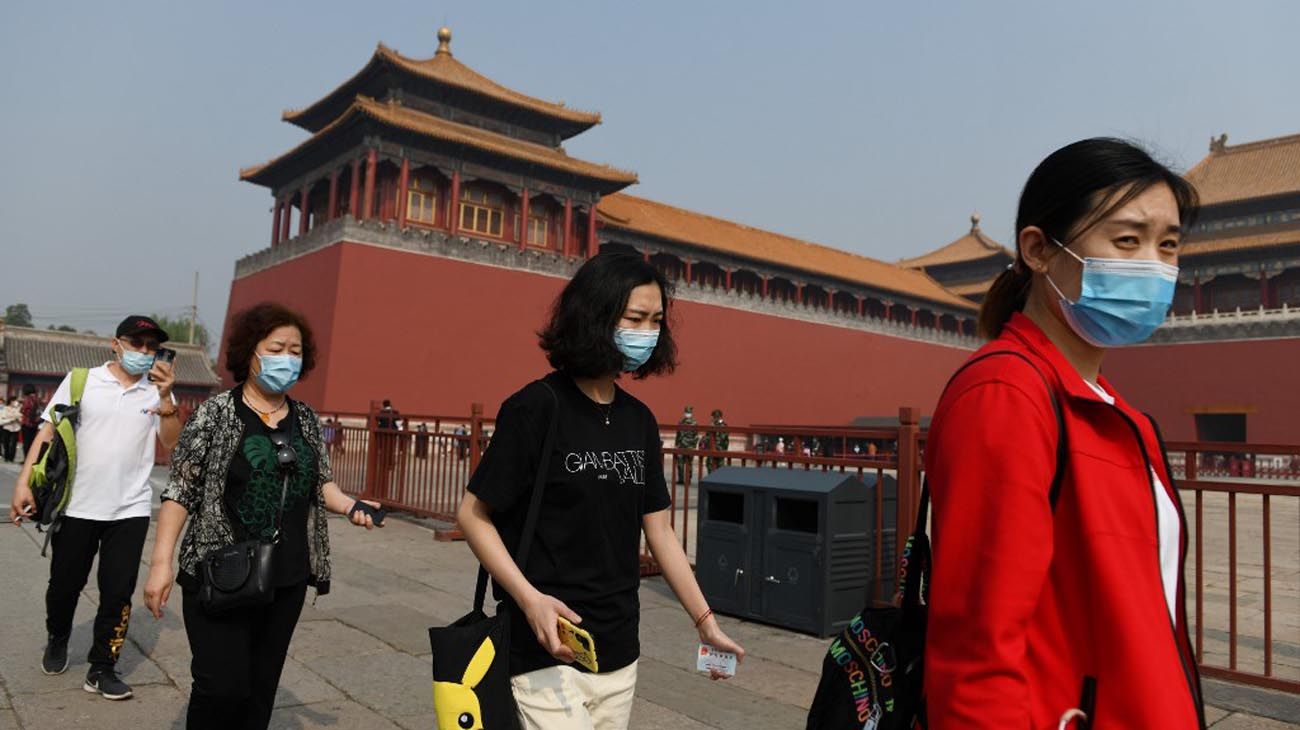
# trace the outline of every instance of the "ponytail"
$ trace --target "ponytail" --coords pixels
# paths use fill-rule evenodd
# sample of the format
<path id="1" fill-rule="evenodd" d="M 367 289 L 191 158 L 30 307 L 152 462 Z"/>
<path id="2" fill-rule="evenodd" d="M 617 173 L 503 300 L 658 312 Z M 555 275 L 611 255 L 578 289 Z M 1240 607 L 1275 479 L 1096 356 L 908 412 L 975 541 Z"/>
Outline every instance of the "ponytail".
<path id="1" fill-rule="evenodd" d="M 1018 261 L 1014 266 L 1002 272 L 994 281 L 984 298 L 978 316 L 978 331 L 981 336 L 990 340 L 997 338 L 1014 313 L 1023 310 L 1026 304 L 1032 280 L 1032 272 L 1022 263 Z"/>

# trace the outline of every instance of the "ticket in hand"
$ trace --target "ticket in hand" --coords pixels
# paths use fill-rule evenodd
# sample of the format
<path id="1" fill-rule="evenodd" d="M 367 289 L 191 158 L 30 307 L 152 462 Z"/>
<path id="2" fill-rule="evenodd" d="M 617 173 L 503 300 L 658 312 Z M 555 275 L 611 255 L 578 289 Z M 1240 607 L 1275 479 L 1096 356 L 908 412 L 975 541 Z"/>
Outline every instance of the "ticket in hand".
<path id="1" fill-rule="evenodd" d="M 574 661 L 592 672 L 599 672 L 594 641 L 590 633 L 576 626 L 563 617 L 557 616 L 558 628 L 558 635 L 562 643 L 573 651 L 575 657 Z"/>
<path id="2" fill-rule="evenodd" d="M 710 675 L 714 671 L 729 677 L 735 676 L 737 665 L 737 658 L 736 654 L 718 649 L 710 645 L 701 643 L 697 655 L 697 671 Z"/>

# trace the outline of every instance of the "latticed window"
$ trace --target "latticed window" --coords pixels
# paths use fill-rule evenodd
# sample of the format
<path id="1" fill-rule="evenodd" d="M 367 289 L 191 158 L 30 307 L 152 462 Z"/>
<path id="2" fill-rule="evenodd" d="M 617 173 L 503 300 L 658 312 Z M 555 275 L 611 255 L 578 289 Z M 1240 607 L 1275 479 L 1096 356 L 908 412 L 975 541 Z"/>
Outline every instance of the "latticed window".
<path id="1" fill-rule="evenodd" d="M 549 245 L 549 240 L 550 218 L 544 213 L 540 215 L 532 215 L 530 211 L 529 219 L 527 244 L 544 247 Z"/>
<path id="2" fill-rule="evenodd" d="M 413 177 L 409 183 L 408 192 L 407 218 L 413 221 L 430 224 L 435 223 L 435 216 L 437 197 L 437 189 L 432 179 L 424 177 Z"/>
<path id="3" fill-rule="evenodd" d="M 504 199 L 500 195 L 483 189 L 467 187 L 461 190 L 460 225 L 461 229 L 497 237 L 501 237 L 504 215 Z"/>

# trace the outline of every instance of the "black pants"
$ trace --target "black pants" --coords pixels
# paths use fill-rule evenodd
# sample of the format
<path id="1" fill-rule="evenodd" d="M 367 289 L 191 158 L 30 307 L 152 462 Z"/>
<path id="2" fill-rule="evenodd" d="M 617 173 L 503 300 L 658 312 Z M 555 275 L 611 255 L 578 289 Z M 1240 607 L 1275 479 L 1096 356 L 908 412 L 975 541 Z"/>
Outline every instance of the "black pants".
<path id="1" fill-rule="evenodd" d="M 183 617 L 192 655 L 191 671 L 193 680 L 186 730 L 265 730 L 269 724 L 278 685 L 290 642 L 304 603 L 306 583 L 278 589 L 273 603 L 266 606 L 235 610 L 217 617 L 209 616 L 200 605 L 197 590 L 183 590 Z"/>
<path id="2" fill-rule="evenodd" d="M 19 433 L 16 431 L 10 431 L 6 429 L 0 428 L 0 454 L 6 462 L 13 462 L 16 455 L 16 449 Z"/>
<path id="3" fill-rule="evenodd" d="M 99 555 L 98 574 L 99 606 L 94 623 L 93 641 L 87 658 L 91 665 L 110 666 L 116 662 L 127 633 L 131 611 L 131 603 L 149 523 L 149 517 L 138 517 L 112 521 L 100 521 L 66 517 L 60 521 L 51 541 L 52 553 L 49 584 L 46 595 L 47 631 L 52 636 L 65 636 L 70 633 L 79 596 L 87 581 L 95 556 Z"/>
<path id="4" fill-rule="evenodd" d="M 24 460 L 30 451 L 34 440 L 39 430 L 39 426 L 27 427 L 29 426 L 21 426 L 22 441 L 24 445 Z"/>

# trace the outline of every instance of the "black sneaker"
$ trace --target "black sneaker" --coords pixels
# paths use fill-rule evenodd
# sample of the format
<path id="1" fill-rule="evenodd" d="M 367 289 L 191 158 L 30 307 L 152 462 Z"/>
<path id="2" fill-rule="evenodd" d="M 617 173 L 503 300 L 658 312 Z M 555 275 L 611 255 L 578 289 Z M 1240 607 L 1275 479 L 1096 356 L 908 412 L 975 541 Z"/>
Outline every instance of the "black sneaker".
<path id="1" fill-rule="evenodd" d="M 69 636 L 57 637 L 51 635 L 44 653 L 41 665 L 43 673 L 47 675 L 56 675 L 64 673 L 68 666 L 68 655 L 67 651 Z"/>
<path id="2" fill-rule="evenodd" d="M 123 700 L 131 698 L 133 694 L 132 689 L 118 677 L 113 667 L 92 667 L 88 673 L 83 688 L 86 692 L 97 693 L 110 700 Z"/>

